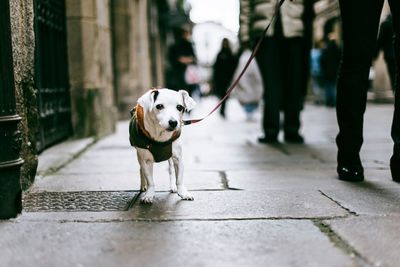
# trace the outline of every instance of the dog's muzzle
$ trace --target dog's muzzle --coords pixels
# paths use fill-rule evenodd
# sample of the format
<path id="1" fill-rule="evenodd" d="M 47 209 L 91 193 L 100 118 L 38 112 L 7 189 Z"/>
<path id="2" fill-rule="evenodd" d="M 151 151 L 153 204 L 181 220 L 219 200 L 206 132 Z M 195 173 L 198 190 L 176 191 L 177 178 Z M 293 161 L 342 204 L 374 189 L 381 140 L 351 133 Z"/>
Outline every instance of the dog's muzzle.
<path id="1" fill-rule="evenodd" d="M 169 131 L 174 131 L 176 128 L 178 124 L 179 123 L 175 120 L 169 120 L 168 123 L 169 127 L 166 129 Z"/>

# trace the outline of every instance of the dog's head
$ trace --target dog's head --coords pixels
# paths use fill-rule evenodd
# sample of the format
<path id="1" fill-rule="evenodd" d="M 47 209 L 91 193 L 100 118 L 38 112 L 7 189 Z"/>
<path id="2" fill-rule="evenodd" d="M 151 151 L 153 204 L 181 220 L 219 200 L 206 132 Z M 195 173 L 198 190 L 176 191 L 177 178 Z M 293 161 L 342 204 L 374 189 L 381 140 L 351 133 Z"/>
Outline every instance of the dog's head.
<path id="1" fill-rule="evenodd" d="M 138 104 L 143 107 L 145 114 L 149 114 L 156 119 L 160 127 L 166 130 L 171 132 L 180 129 L 182 125 L 182 118 L 185 111 L 189 111 L 193 109 L 196 103 L 189 95 L 186 90 L 182 90 L 176 91 L 168 89 L 155 89 L 149 91 L 142 96 L 138 100 Z"/>

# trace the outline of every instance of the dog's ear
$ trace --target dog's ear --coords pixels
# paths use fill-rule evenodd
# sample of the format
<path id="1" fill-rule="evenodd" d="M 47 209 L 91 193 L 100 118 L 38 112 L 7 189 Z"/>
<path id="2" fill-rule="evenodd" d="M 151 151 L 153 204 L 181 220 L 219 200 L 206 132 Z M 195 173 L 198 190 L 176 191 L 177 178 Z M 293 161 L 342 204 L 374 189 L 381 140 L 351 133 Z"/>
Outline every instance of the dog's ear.
<path id="1" fill-rule="evenodd" d="M 137 102 L 138 102 L 139 105 L 143 107 L 144 110 L 149 111 L 153 108 L 155 102 L 158 96 L 159 92 L 158 90 L 154 89 L 155 90 L 150 90 L 139 98 Z"/>
<path id="2" fill-rule="evenodd" d="M 186 90 L 180 90 L 178 91 L 182 96 L 183 100 L 186 111 L 190 111 L 191 110 L 195 107 L 196 103 L 193 98 L 191 98 Z"/>

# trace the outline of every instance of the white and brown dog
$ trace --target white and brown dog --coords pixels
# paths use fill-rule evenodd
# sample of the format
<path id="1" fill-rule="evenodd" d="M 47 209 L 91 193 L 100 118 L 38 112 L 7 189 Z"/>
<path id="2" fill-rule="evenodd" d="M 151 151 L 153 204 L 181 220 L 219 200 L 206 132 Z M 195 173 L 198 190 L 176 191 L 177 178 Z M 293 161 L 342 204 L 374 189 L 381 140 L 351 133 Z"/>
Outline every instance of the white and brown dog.
<path id="1" fill-rule="evenodd" d="M 153 163 L 168 160 L 169 165 L 170 185 L 171 192 L 177 193 L 183 200 L 194 200 L 193 196 L 188 192 L 183 183 L 183 172 L 182 149 L 179 138 L 181 131 L 183 115 L 185 111 L 190 111 L 196 104 L 186 91 L 182 90 L 176 91 L 168 89 L 155 89 L 149 91 L 139 98 L 136 106 L 131 112 L 132 117 L 129 125 L 130 141 L 131 145 L 135 147 L 137 151 L 137 155 L 140 167 L 141 186 L 140 191 L 145 192 L 140 199 L 141 203 L 152 203 L 155 193 L 155 186 L 153 178 Z"/>

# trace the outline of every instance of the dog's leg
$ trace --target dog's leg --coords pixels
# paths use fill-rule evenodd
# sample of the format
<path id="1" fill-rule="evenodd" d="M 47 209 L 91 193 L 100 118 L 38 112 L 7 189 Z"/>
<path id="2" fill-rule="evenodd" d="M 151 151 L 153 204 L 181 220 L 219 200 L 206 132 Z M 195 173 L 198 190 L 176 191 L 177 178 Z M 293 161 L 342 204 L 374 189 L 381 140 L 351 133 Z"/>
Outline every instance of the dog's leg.
<path id="1" fill-rule="evenodd" d="M 183 170 L 184 170 L 183 166 L 182 155 L 182 151 L 181 146 L 179 142 L 174 142 L 173 147 L 173 153 L 172 160 L 174 164 L 176 177 L 177 194 L 184 200 L 194 200 L 194 198 L 189 192 L 186 188 L 183 183 Z"/>
<path id="2" fill-rule="evenodd" d="M 155 186 L 153 178 L 153 162 L 149 156 L 148 151 L 144 149 L 138 149 L 138 159 L 140 167 L 141 174 L 143 174 L 143 176 L 146 182 L 147 186 L 147 190 L 140 198 L 140 202 L 143 203 L 149 204 L 153 202 L 154 197 L 155 193 Z"/>
<path id="3" fill-rule="evenodd" d="M 169 167 L 170 185 L 170 192 L 172 193 L 176 193 L 177 191 L 176 181 L 176 177 L 174 167 L 174 163 L 172 158 L 171 157 L 168 161 Z"/>
<path id="4" fill-rule="evenodd" d="M 145 192 L 147 189 L 147 183 L 146 179 L 142 170 L 142 168 L 140 168 L 140 177 L 141 181 L 140 186 L 140 190 L 141 192 Z"/>
<path id="5" fill-rule="evenodd" d="M 147 183 L 147 189 L 143 196 L 141 196 L 140 201 L 141 203 L 145 203 L 148 204 L 152 203 L 155 195 L 155 188 L 153 178 L 153 163 L 146 163 L 142 166 L 141 164 L 141 169 L 143 173 Z"/>

